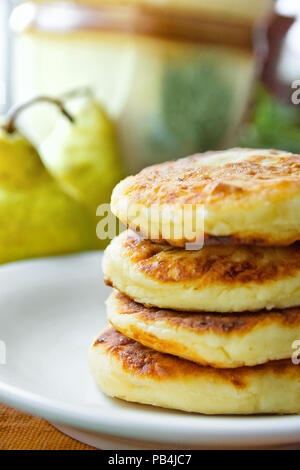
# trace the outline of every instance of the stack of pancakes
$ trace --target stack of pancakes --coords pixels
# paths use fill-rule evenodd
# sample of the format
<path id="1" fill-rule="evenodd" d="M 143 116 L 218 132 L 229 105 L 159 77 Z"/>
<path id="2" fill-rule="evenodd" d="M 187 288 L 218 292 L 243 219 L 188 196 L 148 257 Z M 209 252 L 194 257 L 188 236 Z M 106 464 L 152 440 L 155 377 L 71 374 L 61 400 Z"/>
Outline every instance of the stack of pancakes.
<path id="1" fill-rule="evenodd" d="M 150 167 L 135 176 L 127 178 L 114 189 L 111 206 L 113 213 L 132 229 L 124 232 L 113 240 L 105 252 L 104 269 L 107 282 L 115 288 L 107 302 L 108 318 L 112 327 L 102 332 L 90 349 L 90 364 L 97 383 L 106 394 L 130 401 L 195 412 L 215 414 L 300 413 L 300 368 L 297 364 L 297 349 L 300 345 L 300 245 L 294 242 L 300 241 L 300 156 L 273 150 L 234 149 L 221 152 L 212 152 Z M 187 243 L 200 240 L 202 234 L 195 229 L 195 219 L 200 208 L 204 217 L 204 247 L 194 250 L 186 249 Z M 191 209 L 187 218 L 177 216 L 186 204 Z M 156 208 L 156 216 L 150 221 L 151 207 Z M 158 237 L 150 238 L 155 231 Z M 161 219 L 157 214 L 164 211 Z"/>

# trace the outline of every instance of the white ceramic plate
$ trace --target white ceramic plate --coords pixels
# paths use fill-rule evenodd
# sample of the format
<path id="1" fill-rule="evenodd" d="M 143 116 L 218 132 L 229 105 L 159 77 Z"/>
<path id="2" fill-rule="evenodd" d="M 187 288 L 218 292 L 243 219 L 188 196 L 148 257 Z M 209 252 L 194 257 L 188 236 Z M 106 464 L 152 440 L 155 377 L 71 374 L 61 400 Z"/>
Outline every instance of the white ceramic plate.
<path id="1" fill-rule="evenodd" d="M 110 289 L 104 285 L 101 267 L 101 253 L 86 254 L 14 263 L 0 268 L 0 350 L 6 347 L 6 364 L 0 365 L 0 401 L 50 420 L 60 429 L 81 440 L 100 447 L 109 449 L 142 448 L 192 448 L 287 445 L 300 441 L 300 416 L 277 417 L 212 417 L 171 411 L 152 407 L 126 403 L 116 399 L 109 399 L 97 390 L 90 375 L 87 360 L 87 350 L 92 340 L 106 324 L 104 303 Z"/>

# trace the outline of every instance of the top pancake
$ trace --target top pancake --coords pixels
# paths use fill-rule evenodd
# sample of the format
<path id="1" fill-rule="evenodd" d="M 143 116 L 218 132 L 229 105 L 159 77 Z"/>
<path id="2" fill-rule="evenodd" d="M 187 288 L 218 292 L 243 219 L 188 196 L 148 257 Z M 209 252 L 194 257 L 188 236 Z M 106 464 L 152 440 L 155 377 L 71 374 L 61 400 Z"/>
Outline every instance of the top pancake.
<path id="1" fill-rule="evenodd" d="M 300 239 L 300 156 L 276 150 L 232 149 L 231 150 L 199 154 L 178 160 L 148 167 L 135 176 L 130 176 L 117 185 L 113 192 L 111 204 L 113 213 L 124 223 L 134 229 L 140 230 L 143 235 L 155 241 L 164 240 L 175 246 L 184 246 L 188 242 L 200 239 L 203 234 L 208 242 L 219 243 L 238 243 L 268 245 L 288 245 Z M 203 215 L 204 225 L 199 221 Z"/>

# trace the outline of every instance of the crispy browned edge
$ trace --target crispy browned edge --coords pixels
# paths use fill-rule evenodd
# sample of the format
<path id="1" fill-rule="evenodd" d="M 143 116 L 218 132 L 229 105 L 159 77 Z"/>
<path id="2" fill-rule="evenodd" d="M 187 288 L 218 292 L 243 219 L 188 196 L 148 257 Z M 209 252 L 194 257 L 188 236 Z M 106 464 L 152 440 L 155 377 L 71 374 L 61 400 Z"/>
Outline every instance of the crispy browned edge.
<path id="1" fill-rule="evenodd" d="M 93 344 L 93 348 L 101 348 L 108 355 L 112 356 L 119 361 L 122 369 L 130 374 L 136 374 L 141 377 L 147 377 L 158 381 L 163 380 L 196 377 L 205 377 L 209 380 L 219 380 L 226 383 L 230 383 L 235 389 L 244 389 L 247 385 L 247 380 L 251 374 L 255 373 L 259 374 L 270 373 L 281 375 L 287 374 L 298 379 L 300 378 L 300 367 L 293 365 L 290 360 L 273 361 L 262 365 L 251 367 L 242 367 L 235 369 L 215 369 L 211 367 L 201 366 L 192 362 L 169 355 L 158 352 L 146 347 L 118 332 L 115 328 L 111 327 L 102 332 Z"/>
<path id="2" fill-rule="evenodd" d="M 251 195 L 259 195 L 265 190 L 269 196 L 272 193 L 279 195 L 288 188 L 294 192 L 298 193 L 300 188 L 300 155 L 292 154 L 286 154 L 270 149 L 265 155 L 261 150 L 258 154 L 248 155 L 246 160 L 227 162 L 217 165 L 202 164 L 201 160 L 211 154 L 216 154 L 221 152 L 209 152 L 202 154 L 197 154 L 177 160 L 169 161 L 147 167 L 140 172 L 123 180 L 121 192 L 117 193 L 119 197 L 130 195 L 131 202 L 143 204 L 148 206 L 152 204 L 171 204 L 175 202 L 182 204 L 191 204 L 213 202 L 222 202 L 232 196 L 236 199 L 247 198 Z M 264 160 L 272 155 L 276 156 L 277 160 L 266 165 Z M 230 149 L 239 151 L 244 149 Z"/>
<path id="3" fill-rule="evenodd" d="M 294 154 L 289 154 L 273 149 L 268 150 L 267 156 L 274 155 L 280 160 L 275 164 L 261 165 L 266 156 L 263 150 L 258 149 L 256 154 L 249 156 L 246 160 L 237 162 L 230 162 L 214 167 L 208 165 L 194 166 L 204 157 L 220 153 L 220 151 L 207 152 L 193 155 L 182 159 L 157 164 L 146 168 L 136 175 L 127 178 L 127 187 L 123 185 L 119 197 L 130 195 L 131 201 L 146 205 L 172 203 L 188 204 L 214 202 L 223 203 L 224 199 L 233 197 L 236 199 L 247 198 L 252 194 L 261 194 L 266 191 L 265 199 L 273 192 L 280 194 L 289 187 L 294 193 L 299 193 L 300 185 L 300 155 Z M 281 240 L 274 234 L 253 233 L 246 236 L 239 232 L 226 236 L 215 236 L 208 233 L 204 234 L 205 244 L 247 244 L 265 246 L 278 244 L 285 246 L 300 240 L 300 230 L 299 233 Z M 196 240 L 165 238 L 161 235 L 154 242 L 164 242 L 174 246 L 183 247 L 187 244 Z M 143 233 L 141 227 L 135 226 L 130 226 L 130 221 L 120 218 L 124 224 L 146 236 L 148 233 Z M 250 149 L 230 149 L 233 151 Z M 169 179 L 166 186 L 166 173 Z M 273 175 L 276 181 L 271 180 Z"/>
<path id="4" fill-rule="evenodd" d="M 281 310 L 276 310 L 268 311 L 264 310 L 254 313 L 249 312 L 230 314 L 200 312 L 196 313 L 183 312 L 166 309 L 160 309 L 156 307 L 148 307 L 136 302 L 120 292 L 116 290 L 112 295 L 115 303 L 114 307 L 119 315 L 131 315 L 148 323 L 153 323 L 157 321 L 162 320 L 178 328 L 182 328 L 187 329 L 195 333 L 202 333 L 208 331 L 221 334 L 238 333 L 243 335 L 257 327 L 261 327 L 273 324 L 279 325 L 283 327 L 289 327 L 300 326 L 300 308 L 292 308 Z"/>
<path id="5" fill-rule="evenodd" d="M 129 259 L 131 263 L 135 264 L 137 270 L 144 274 L 148 278 L 164 283 L 194 282 L 192 286 L 201 288 L 215 284 L 219 282 L 223 285 L 245 284 L 252 283 L 260 284 L 278 279 L 282 279 L 294 276 L 296 272 L 300 270 L 300 244 L 282 248 L 281 255 L 274 257 L 270 256 L 264 259 L 264 254 L 269 253 L 260 248 L 243 246 L 243 259 L 239 260 L 234 258 L 235 251 L 233 247 L 219 247 L 214 249 L 208 248 L 196 251 L 185 250 L 151 242 L 150 240 L 144 239 L 134 232 L 129 231 L 125 237 L 120 240 L 120 256 Z M 107 278 L 107 283 L 113 283 L 113 279 Z"/>
<path id="6" fill-rule="evenodd" d="M 266 246 L 288 246 L 292 244 L 300 242 L 300 232 L 293 236 L 282 239 L 278 239 L 276 236 L 257 234 L 250 235 L 246 237 L 237 233 L 226 236 L 215 236 L 204 232 L 204 240 L 203 238 L 204 245 L 210 246 L 227 245 L 243 245 Z M 185 248 L 187 244 L 195 243 L 196 239 L 179 238 L 175 240 L 171 238 L 164 238 L 161 234 L 158 238 L 151 240 L 154 243 L 163 243 L 174 247 Z M 140 226 L 131 226 L 127 221 L 123 220 L 119 217 L 121 221 L 124 225 L 140 234 L 141 237 L 147 239 L 149 235 L 143 231 Z"/>

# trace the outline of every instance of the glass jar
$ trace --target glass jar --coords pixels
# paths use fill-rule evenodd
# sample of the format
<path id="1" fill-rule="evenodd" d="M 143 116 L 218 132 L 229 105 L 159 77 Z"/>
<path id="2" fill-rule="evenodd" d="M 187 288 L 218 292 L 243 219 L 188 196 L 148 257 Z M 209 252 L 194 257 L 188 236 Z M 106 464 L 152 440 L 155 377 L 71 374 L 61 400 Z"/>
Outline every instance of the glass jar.
<path id="1" fill-rule="evenodd" d="M 102 0 L 47 1 L 37 0 L 33 2 L 23 2 L 15 8 L 10 22 L 16 33 L 13 69 L 13 98 L 16 103 L 38 94 L 58 95 L 73 88 L 90 86 L 115 119 L 121 149 L 128 173 L 135 172 L 147 165 L 205 150 L 227 146 L 243 117 L 249 98 L 254 77 L 263 48 L 262 26 L 271 8 L 272 0 L 151 0 Z M 54 115 L 51 109 L 32 113 L 27 130 L 35 140 L 45 137 L 53 125 Z"/>

